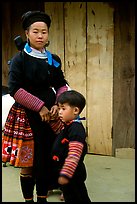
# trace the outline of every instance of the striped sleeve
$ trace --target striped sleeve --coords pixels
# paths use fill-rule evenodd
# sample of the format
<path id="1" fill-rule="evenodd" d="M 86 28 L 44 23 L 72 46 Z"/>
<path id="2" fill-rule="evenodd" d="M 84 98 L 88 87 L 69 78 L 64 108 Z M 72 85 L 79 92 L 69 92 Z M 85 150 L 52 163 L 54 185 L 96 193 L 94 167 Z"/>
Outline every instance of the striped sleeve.
<path id="1" fill-rule="evenodd" d="M 55 120 L 51 120 L 49 121 L 49 125 L 50 125 L 55 134 L 59 134 L 60 132 L 64 127 L 64 123 L 58 118 Z"/>
<path id="2" fill-rule="evenodd" d="M 60 176 L 65 176 L 69 178 L 73 178 L 72 177 L 76 169 L 82 153 L 83 147 L 84 146 L 83 143 L 76 141 L 71 141 L 69 144 L 69 150 L 67 158 L 66 157 L 65 162 L 60 172 Z"/>
<path id="3" fill-rule="evenodd" d="M 21 88 L 14 94 L 14 97 L 15 101 L 19 103 L 25 107 L 34 111 L 39 112 L 42 107 L 43 107 L 44 103 L 44 102 L 37 97 L 29 93 L 25 90 Z"/>
<path id="4" fill-rule="evenodd" d="M 57 100 L 57 99 L 61 93 L 66 92 L 64 91 L 68 91 L 68 86 L 66 85 L 61 87 L 57 90 L 56 95 L 56 102 Z"/>

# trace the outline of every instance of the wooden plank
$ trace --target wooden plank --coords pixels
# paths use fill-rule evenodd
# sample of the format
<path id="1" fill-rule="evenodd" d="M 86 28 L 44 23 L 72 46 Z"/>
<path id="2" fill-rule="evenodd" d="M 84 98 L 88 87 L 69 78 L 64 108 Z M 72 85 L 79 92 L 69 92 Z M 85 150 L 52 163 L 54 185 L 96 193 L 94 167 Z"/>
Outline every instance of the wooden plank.
<path id="1" fill-rule="evenodd" d="M 88 134 L 89 152 L 99 154 L 108 155 L 112 155 L 112 140 L 111 136 L 112 126 L 112 108 L 113 73 L 113 40 L 114 36 L 113 13 L 113 9 L 109 7 L 109 5 L 102 2 L 88 2 L 87 5 L 87 49 L 87 93 L 88 97 L 87 99 L 88 129 Z"/>
<path id="2" fill-rule="evenodd" d="M 47 50 L 51 51 L 51 52 L 56 54 L 61 58 L 62 64 L 62 70 L 64 70 L 64 31 L 63 14 L 63 2 L 46 2 L 45 5 L 45 11 L 51 18 L 51 26 L 49 32 L 49 38 L 50 44 L 47 48 Z"/>
<path id="3" fill-rule="evenodd" d="M 126 1 L 124 5 L 124 10 L 122 2 L 120 3 L 118 8 L 115 13 L 115 29 L 114 60 L 114 103 L 113 126 L 113 151 L 115 154 L 115 149 L 120 148 L 135 148 L 135 4 L 133 1 L 129 2 Z"/>
<path id="4" fill-rule="evenodd" d="M 80 92 L 86 97 L 86 3 L 80 2 L 66 2 L 64 5 L 64 12 L 65 20 L 64 18 L 65 24 L 65 71 L 66 77 L 68 81 L 70 84 L 71 89 L 74 89 Z M 86 114 L 86 106 L 81 115 L 81 116 L 85 116 Z M 84 124 L 86 127 L 86 121 Z"/>
<path id="5" fill-rule="evenodd" d="M 10 61 L 11 53 L 11 40 L 9 36 L 10 36 L 11 32 L 10 23 L 9 24 L 10 20 L 10 14 L 11 16 L 10 9 L 10 3 L 4 3 L 6 4 L 2 4 L 2 12 L 3 10 L 2 15 L 2 84 L 3 86 L 7 86 L 8 70 L 8 65 L 7 63 L 9 59 Z"/>

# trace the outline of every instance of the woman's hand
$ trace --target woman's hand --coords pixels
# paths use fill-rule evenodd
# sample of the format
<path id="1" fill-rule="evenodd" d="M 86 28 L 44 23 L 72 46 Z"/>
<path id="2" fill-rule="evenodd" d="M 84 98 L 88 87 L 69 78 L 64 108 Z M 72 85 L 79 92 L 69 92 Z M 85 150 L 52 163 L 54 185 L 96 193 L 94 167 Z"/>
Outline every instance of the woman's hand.
<path id="1" fill-rule="evenodd" d="M 58 179 L 58 183 L 62 185 L 68 184 L 69 183 L 69 179 L 65 178 L 67 177 L 60 176 Z"/>
<path id="2" fill-rule="evenodd" d="M 58 116 L 58 107 L 59 106 L 56 105 L 52 106 L 52 107 L 50 111 L 50 118 L 51 120 L 55 120 Z"/>
<path id="3" fill-rule="evenodd" d="M 42 121 L 49 121 L 50 119 L 50 113 L 48 109 L 44 106 L 43 106 L 39 112 L 39 113 L 41 117 Z"/>

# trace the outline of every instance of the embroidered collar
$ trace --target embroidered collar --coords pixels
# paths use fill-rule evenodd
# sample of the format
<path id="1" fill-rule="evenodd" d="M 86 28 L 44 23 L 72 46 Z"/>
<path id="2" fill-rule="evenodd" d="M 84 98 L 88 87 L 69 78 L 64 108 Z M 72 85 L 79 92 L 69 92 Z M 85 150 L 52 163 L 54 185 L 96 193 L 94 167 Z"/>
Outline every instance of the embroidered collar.
<path id="1" fill-rule="evenodd" d="M 69 125 L 74 122 L 78 122 L 81 123 L 81 120 L 86 120 L 86 118 L 84 117 L 81 118 L 79 115 L 77 118 L 66 123 L 64 124 Z"/>
<path id="2" fill-rule="evenodd" d="M 78 116 L 75 120 L 72 121 L 75 122 L 81 122 L 81 120 L 87 120 L 85 119 L 87 118 Z"/>
<path id="3" fill-rule="evenodd" d="M 30 47 L 28 43 L 26 43 L 24 47 L 24 51 L 29 55 L 34 57 L 42 59 L 46 59 L 47 57 L 47 55 L 45 49 L 43 49 L 43 52 L 41 52 L 31 47 Z"/>
<path id="4" fill-rule="evenodd" d="M 46 50 L 43 48 L 42 52 L 39 51 L 31 47 L 30 47 L 28 43 L 26 43 L 24 47 L 24 51 L 29 55 L 33 57 L 39 58 L 42 59 L 47 59 L 48 60 L 48 64 L 51 65 L 53 64 L 56 68 L 59 67 L 60 63 L 59 63 L 55 60 L 52 58 L 52 54 L 47 50 Z"/>

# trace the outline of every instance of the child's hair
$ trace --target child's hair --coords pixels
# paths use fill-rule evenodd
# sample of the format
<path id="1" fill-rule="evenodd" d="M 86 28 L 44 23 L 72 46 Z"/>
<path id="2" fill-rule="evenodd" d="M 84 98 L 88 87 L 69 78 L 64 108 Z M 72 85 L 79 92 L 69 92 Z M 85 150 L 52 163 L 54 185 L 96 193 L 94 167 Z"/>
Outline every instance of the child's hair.
<path id="1" fill-rule="evenodd" d="M 78 107 L 80 111 L 79 113 L 81 113 L 85 106 L 86 102 L 85 97 L 80 93 L 74 90 L 68 90 L 70 91 L 66 91 L 59 95 L 58 100 L 57 98 L 57 103 L 63 104 L 66 103 L 73 107 L 74 105 L 74 107 Z"/>

